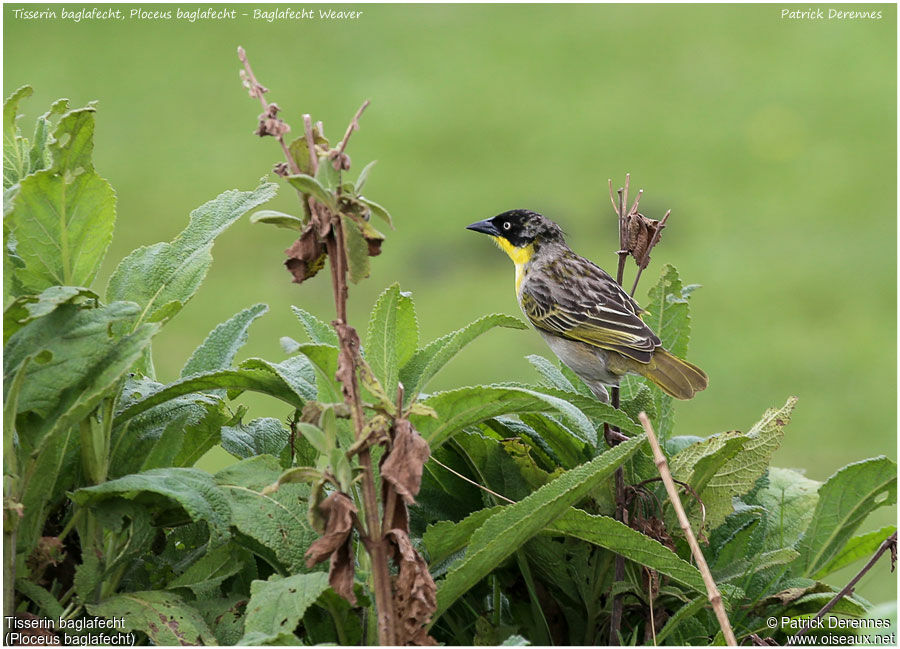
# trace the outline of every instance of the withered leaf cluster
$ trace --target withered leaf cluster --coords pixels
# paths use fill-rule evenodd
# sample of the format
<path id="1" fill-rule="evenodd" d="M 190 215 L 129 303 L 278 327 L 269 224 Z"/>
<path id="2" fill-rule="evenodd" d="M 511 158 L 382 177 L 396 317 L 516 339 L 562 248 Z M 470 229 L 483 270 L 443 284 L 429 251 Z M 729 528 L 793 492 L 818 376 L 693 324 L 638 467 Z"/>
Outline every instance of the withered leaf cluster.
<path id="1" fill-rule="evenodd" d="M 352 551 L 352 536 L 353 520 L 358 511 L 349 495 L 335 491 L 318 505 L 319 510 L 326 522 L 325 533 L 310 546 L 305 555 L 308 569 L 330 556 L 329 583 L 335 591 L 353 605 L 357 604 L 353 590 L 354 580 L 354 567 Z"/>
<path id="2" fill-rule="evenodd" d="M 424 560 L 412 545 L 407 532 L 396 528 L 388 531 L 386 536 L 391 545 L 394 561 L 398 568 L 398 572 L 393 578 L 393 605 L 397 623 L 397 642 L 401 645 L 437 645 L 436 641 L 428 634 L 425 628 L 437 608 L 436 587 Z"/>
<path id="3" fill-rule="evenodd" d="M 407 419 L 398 419 L 395 423 L 393 429 L 393 440 L 391 450 L 386 456 L 381 467 L 381 478 L 393 486 L 397 493 L 408 504 L 413 504 L 415 496 L 420 489 L 423 470 L 424 465 L 431 453 L 428 444 L 418 433 Z"/>
<path id="4" fill-rule="evenodd" d="M 280 110 L 276 103 L 269 103 L 259 117 L 259 123 L 257 128 L 255 134 L 261 137 L 268 136 L 279 138 L 290 131 L 290 126 L 276 116 Z"/>
<path id="5" fill-rule="evenodd" d="M 301 283 L 317 274 L 324 266 L 326 258 L 326 245 L 319 237 L 313 224 L 311 221 L 303 230 L 300 237 L 284 252 L 288 258 L 284 263 L 291 274 L 295 283 Z"/>
<path id="6" fill-rule="evenodd" d="M 622 225 L 623 231 L 623 249 L 633 256 L 637 265 L 642 269 L 647 267 L 650 261 L 649 251 L 659 240 L 662 230 L 665 226 L 664 221 L 651 219 L 636 211 L 632 211 L 625 215 Z"/>

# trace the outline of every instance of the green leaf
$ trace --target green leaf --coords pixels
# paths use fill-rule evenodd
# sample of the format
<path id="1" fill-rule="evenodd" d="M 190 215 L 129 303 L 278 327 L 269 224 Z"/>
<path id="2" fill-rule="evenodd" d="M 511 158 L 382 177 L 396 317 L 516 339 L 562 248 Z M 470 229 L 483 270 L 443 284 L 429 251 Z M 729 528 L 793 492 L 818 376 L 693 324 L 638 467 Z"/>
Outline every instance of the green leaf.
<path id="1" fill-rule="evenodd" d="M 78 440 L 77 428 L 73 426 L 62 428 L 58 432 L 47 436 L 40 451 L 31 457 L 23 471 L 19 489 L 22 494 L 21 501 L 24 511 L 24 517 L 19 522 L 17 527 L 16 542 L 17 552 L 25 552 L 26 556 L 33 551 L 43 531 L 47 518 L 51 512 L 48 503 L 54 502 L 68 488 L 74 483 L 75 463 L 67 463 L 67 459 L 73 455 L 72 450 L 77 448 Z"/>
<path id="2" fill-rule="evenodd" d="M 337 369 L 339 351 L 337 347 L 323 344 L 306 344 L 297 344 L 296 351 L 300 353 L 310 361 L 315 370 L 316 377 L 315 382 L 317 389 L 316 399 L 323 403 L 340 403 L 344 401 L 340 385 L 335 378 Z"/>
<path id="3" fill-rule="evenodd" d="M 124 625 L 114 627 L 120 631 L 139 631 L 145 633 L 154 645 L 216 645 L 217 640 L 198 611 L 187 604 L 175 594 L 163 591 L 140 591 L 116 595 L 105 600 L 98 604 L 87 604 L 86 608 L 91 615 L 115 619 Z"/>
<path id="4" fill-rule="evenodd" d="M 289 433 L 278 419 L 270 418 L 261 418 L 253 420 L 247 424 L 239 424 L 235 426 L 223 426 L 221 431 L 222 445 L 224 450 L 239 458 L 244 459 L 257 455 L 267 454 L 278 456 L 289 440 Z"/>
<path id="5" fill-rule="evenodd" d="M 527 428 L 516 431 L 517 427 L 512 430 L 533 441 L 536 435 L 545 444 L 557 459 L 557 464 L 566 469 L 573 468 L 591 458 L 594 454 L 586 446 L 584 441 L 556 417 L 546 414 L 520 414 L 521 423 Z M 529 427 L 533 434 L 528 433 Z"/>
<path id="6" fill-rule="evenodd" d="M 362 190 L 368 177 L 368 175 L 372 167 L 376 164 L 377 160 L 373 160 L 368 163 L 361 171 L 354 185 L 354 190 L 356 194 L 359 194 Z"/>
<path id="7" fill-rule="evenodd" d="M 525 357 L 544 378 L 546 384 L 550 387 L 570 392 L 576 392 L 575 388 L 573 385 L 560 370 L 558 366 L 542 356 L 536 355 L 530 355 Z"/>
<path id="8" fill-rule="evenodd" d="M 762 419 L 745 434 L 734 432 L 718 434 L 689 446 L 672 458 L 673 475 L 683 471 L 683 467 L 693 467 L 702 458 L 716 454 L 735 437 L 745 437 L 742 449 L 721 464 L 699 494 L 705 506 L 707 524 L 711 530 L 723 522 L 728 515 L 734 511 L 732 497 L 748 493 L 757 481 L 766 471 L 772 456 L 781 443 L 785 427 L 790 421 L 791 414 L 797 401 L 796 397 L 790 397 L 781 409 L 768 409 Z"/>
<path id="9" fill-rule="evenodd" d="M 357 283 L 370 275 L 369 246 L 358 224 L 351 218 L 342 218 L 345 249 L 349 273 L 349 278 L 352 283 Z"/>
<path id="10" fill-rule="evenodd" d="M 181 371 L 181 378 L 196 374 L 229 368 L 232 363 L 237 352 L 246 342 L 249 328 L 255 319 L 267 312 L 268 308 L 266 304 L 258 304 L 241 311 L 228 320 L 220 324 L 211 332 L 200 346 L 193 353 Z"/>
<path id="11" fill-rule="evenodd" d="M 511 316 L 500 314 L 492 314 L 483 317 L 458 330 L 437 339 L 415 352 L 403 366 L 400 372 L 400 379 L 405 388 L 404 404 L 408 405 L 425 387 L 430 379 L 442 368 L 463 348 L 483 333 L 495 327 L 504 327 L 518 329 L 527 329 L 526 325 L 520 320 Z"/>
<path id="12" fill-rule="evenodd" d="M 433 566 L 444 561 L 467 546 L 472 535 L 491 517 L 500 511 L 503 506 L 499 505 L 474 512 L 461 521 L 455 522 L 443 520 L 428 526 L 422 538 L 423 543 L 428 553 L 429 563 Z"/>
<path id="13" fill-rule="evenodd" d="M 337 335 L 332 327 L 308 312 L 296 306 L 291 306 L 291 309 L 300 321 L 310 339 L 313 343 L 329 345 L 335 348 L 339 346 Z"/>
<path id="14" fill-rule="evenodd" d="M 285 578 L 275 575 L 267 581 L 255 580 L 251 586 L 251 597 L 247 609 L 245 624 L 245 633 L 259 632 L 269 637 L 277 636 L 282 633 L 292 633 L 307 610 L 329 586 L 327 573 L 318 572 L 306 574 L 295 575 Z"/>
<path id="15" fill-rule="evenodd" d="M 642 318 L 660 339 L 663 347 L 680 358 L 686 358 L 691 331 L 690 312 L 688 297 L 697 285 L 684 286 L 675 267 L 665 264 L 657 284 L 648 291 L 649 302 L 644 306 L 648 312 Z M 643 382 L 648 384 L 653 392 L 657 416 L 655 421 L 657 435 L 663 440 L 671 434 L 674 424 L 674 414 L 672 398 L 664 393 L 651 383 L 635 377 L 633 384 Z"/>
<path id="16" fill-rule="evenodd" d="M 890 525 L 865 534 L 852 537 L 838 554 L 837 554 L 811 578 L 821 579 L 830 574 L 846 567 L 863 558 L 870 558 L 885 540 L 897 531 L 896 526 Z"/>
<path id="17" fill-rule="evenodd" d="M 110 185 L 93 170 L 90 158 L 94 126 L 93 107 L 69 112 L 58 124 L 50 151 L 54 160 L 50 168 L 30 175 L 21 180 L 19 190 L 14 199 L 12 211 L 5 219 L 5 224 L 16 237 L 16 253 L 25 265 L 14 272 L 25 291 L 37 293 L 52 285 L 90 286 L 97 272 L 111 240 L 115 219 L 115 194 Z"/>
<path id="18" fill-rule="evenodd" d="M 274 225 L 281 228 L 298 231 L 302 230 L 306 223 L 304 219 L 298 217 L 274 210 L 260 210 L 251 215 L 250 220 L 251 223 L 262 223 Z"/>
<path id="19" fill-rule="evenodd" d="M 812 517 L 819 497 L 817 492 L 822 483 L 807 478 L 796 471 L 770 466 L 767 477 L 767 484 L 757 492 L 752 500 L 765 508 L 769 518 L 765 548 L 772 549 L 793 546 L 807 528 Z"/>
<path id="20" fill-rule="evenodd" d="M 570 506 L 580 501 L 597 485 L 612 474 L 615 470 L 644 444 L 645 438 L 641 436 L 626 441 L 585 464 L 565 473 L 516 504 L 505 507 L 487 520 L 471 538 L 464 558 L 452 568 L 438 587 L 437 595 L 438 605 L 434 618 L 438 618 L 458 598 L 488 574 L 526 541 L 566 512 Z"/>
<path id="21" fill-rule="evenodd" d="M 317 179 L 305 174 L 286 176 L 286 180 L 295 188 L 304 194 L 313 196 L 317 200 L 333 210 L 337 209 L 336 201 L 332 193 L 325 188 Z"/>
<path id="22" fill-rule="evenodd" d="M 94 301 L 100 299 L 94 292 L 82 287 L 51 286 L 38 295 L 25 295 L 17 297 L 4 311 L 3 335 L 4 345 L 14 333 L 33 320 L 47 315 L 62 304 L 82 302 L 82 299 Z"/>
<path id="23" fill-rule="evenodd" d="M 27 154 L 27 141 L 18 134 L 17 124 L 18 114 L 18 104 L 24 99 L 32 95 L 34 90 L 31 86 L 25 85 L 14 91 L 4 102 L 3 117 L 3 185 L 4 191 L 16 184 L 27 174 L 29 167 L 29 162 Z"/>
<path id="24" fill-rule="evenodd" d="M 247 459 L 221 470 L 213 477 L 230 502 L 232 511 L 232 524 L 237 532 L 237 541 L 263 558 L 279 571 L 288 574 L 311 572 L 305 566 L 304 552 L 318 536 L 306 520 L 306 511 L 309 488 L 306 484 L 293 483 L 283 484 L 273 493 L 262 493 L 265 488 L 278 480 L 282 473 L 281 466 L 276 458 L 269 455 L 261 455 Z"/>
<path id="25" fill-rule="evenodd" d="M 415 352 L 418 344 L 418 325 L 412 299 L 401 292 L 398 284 L 394 284 L 384 291 L 377 300 L 371 312 L 367 329 L 364 352 L 366 359 L 389 399 L 396 395 L 400 368 L 408 362 Z"/>
<path id="26" fill-rule="evenodd" d="M 708 604 L 708 596 L 704 593 L 683 605 L 668 619 L 663 627 L 656 635 L 656 646 L 666 646 L 664 640 L 674 631 L 681 627 L 684 622 L 694 619 L 697 614 Z"/>
<path id="27" fill-rule="evenodd" d="M 881 456 L 847 465 L 833 475 L 820 487 L 818 503 L 808 528 L 795 547 L 801 553 L 796 562 L 797 575 L 810 576 L 823 570 L 841 551 L 867 516 L 879 507 L 896 503 L 897 468 L 895 463 L 886 457 Z"/>
<path id="28" fill-rule="evenodd" d="M 117 414 L 117 418 L 121 423 L 154 407 L 180 396 L 197 392 L 225 388 L 237 394 L 243 391 L 255 391 L 275 397 L 301 410 L 307 399 L 315 399 L 316 389 L 312 382 L 315 375 L 311 365 L 305 357 L 296 357 L 279 364 L 270 363 L 261 359 L 246 359 L 238 369 L 221 370 L 187 377 L 162 388 L 131 404 Z M 298 363 L 295 359 L 302 359 L 302 363 Z"/>
<path id="29" fill-rule="evenodd" d="M 49 167 L 52 163 L 52 157 L 49 147 L 53 140 L 51 132 L 52 126 L 50 118 L 55 115 L 60 115 L 68 111 L 68 99 L 60 99 L 53 103 L 48 111 L 36 120 L 31 150 L 29 151 L 30 173 Z"/>
<path id="30" fill-rule="evenodd" d="M 668 576 L 679 583 L 702 593 L 706 592 L 702 577 L 698 569 L 655 540 L 635 530 L 612 518 L 604 516 L 595 516 L 578 509 L 570 509 L 549 525 L 549 530 L 584 540 L 612 551 L 638 563 Z M 613 448 L 618 449 L 621 445 Z"/>
<path id="31" fill-rule="evenodd" d="M 196 292 L 205 276 L 212 261 L 211 251 L 216 237 L 248 211 L 272 198 L 275 194 L 276 186 L 269 182 L 252 191 L 229 190 L 191 212 L 189 225 L 171 242 L 138 248 L 123 259 L 110 277 L 107 292 L 107 300 L 132 300 L 141 306 L 139 321 L 151 321 L 165 309 L 170 309 L 169 317 L 183 306 Z"/>
<path id="32" fill-rule="evenodd" d="M 200 456 L 221 440 L 221 427 L 233 419 L 221 398 L 210 393 L 189 393 L 166 401 L 145 411 L 133 418 L 114 418 L 111 442 L 110 477 L 117 477 L 153 468 L 193 465 Z M 119 405 L 124 410 L 166 386 L 146 378 L 128 378 L 122 389 Z"/>
<path id="33" fill-rule="evenodd" d="M 714 575 L 717 582 L 727 582 L 757 574 L 771 567 L 791 563 L 800 555 L 797 551 L 791 548 L 781 548 L 776 550 L 750 555 L 743 559 L 738 559 L 715 571 Z"/>
<path id="34" fill-rule="evenodd" d="M 209 473 L 193 468 L 166 468 L 152 470 L 130 475 L 98 485 L 77 490 L 70 498 L 79 505 L 95 506 L 107 499 L 118 497 L 133 500 L 140 496 L 145 503 L 148 499 L 162 504 L 173 503 L 185 511 L 192 520 L 206 522 L 209 527 L 211 546 L 223 544 L 230 537 L 231 509 L 226 495 L 215 483 Z"/>
<path id="35" fill-rule="evenodd" d="M 422 402 L 438 413 L 437 419 L 420 415 L 412 415 L 411 419 L 416 428 L 429 444 L 433 451 L 459 430 L 500 415 L 555 411 L 563 415 L 574 426 L 574 431 L 584 443 L 596 444 L 596 431 L 583 412 L 565 400 L 541 392 L 518 387 L 471 386 L 434 394 Z"/>
<path id="36" fill-rule="evenodd" d="M 135 312 L 134 304 L 114 303 L 99 309 L 81 310 L 70 304 L 60 306 L 49 315 L 34 321 L 12 336 L 4 351 L 4 387 L 8 386 L 10 375 L 26 356 L 34 355 L 34 359 L 29 365 L 18 403 L 20 421 L 19 442 L 24 450 L 36 459 L 53 439 L 81 421 L 105 398 L 117 388 L 122 378 L 139 358 L 158 329 L 158 325 L 144 325 L 132 334 L 119 340 L 110 337 L 108 328 Z M 23 415 L 29 411 L 35 415 Z"/>
<path id="37" fill-rule="evenodd" d="M 248 552 L 232 543 L 227 544 L 213 549 L 193 563 L 181 574 L 169 582 L 166 587 L 169 590 L 180 588 L 188 589 L 198 598 L 208 599 L 218 595 L 219 588 L 223 581 L 236 574 L 243 568 L 244 563 L 250 556 Z"/>
<path id="38" fill-rule="evenodd" d="M 383 220 L 389 227 L 394 228 L 391 216 L 385 208 L 379 204 L 369 199 L 362 196 L 360 196 L 356 199 L 368 207 L 372 214 Z"/>
<path id="39" fill-rule="evenodd" d="M 592 396 L 585 396 L 577 393 L 560 390 L 548 387 L 533 388 L 542 393 L 565 401 L 576 407 L 582 412 L 589 417 L 596 428 L 600 428 L 601 424 L 605 422 L 618 428 L 625 433 L 641 434 L 643 430 L 641 425 L 630 419 L 626 413 L 613 407 L 609 404 L 601 402 Z"/>
<path id="40" fill-rule="evenodd" d="M 198 599 L 192 602 L 193 607 L 199 611 L 208 625 L 213 631 L 219 645 L 234 645 L 242 638 L 243 630 L 244 614 L 247 602 L 246 595 L 242 593 L 225 598 Z"/>
<path id="41" fill-rule="evenodd" d="M 55 597 L 48 591 L 44 588 L 26 579 L 17 579 L 15 582 L 15 591 L 22 594 L 33 602 L 38 608 L 39 612 L 43 614 L 43 617 L 53 620 L 58 620 L 64 616 L 64 610 Z"/>

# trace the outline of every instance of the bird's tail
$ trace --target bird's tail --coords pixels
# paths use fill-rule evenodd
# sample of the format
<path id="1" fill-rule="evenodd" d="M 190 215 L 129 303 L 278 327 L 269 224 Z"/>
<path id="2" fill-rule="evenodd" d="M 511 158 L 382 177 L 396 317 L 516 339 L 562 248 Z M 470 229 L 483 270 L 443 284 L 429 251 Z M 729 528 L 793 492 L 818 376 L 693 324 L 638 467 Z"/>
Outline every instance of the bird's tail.
<path id="1" fill-rule="evenodd" d="M 653 352 L 650 362 L 646 364 L 637 363 L 635 368 L 639 373 L 652 381 L 666 393 L 675 398 L 684 400 L 692 398 L 695 393 L 706 388 L 708 384 L 708 377 L 701 369 L 687 361 L 673 355 L 660 346 Z"/>

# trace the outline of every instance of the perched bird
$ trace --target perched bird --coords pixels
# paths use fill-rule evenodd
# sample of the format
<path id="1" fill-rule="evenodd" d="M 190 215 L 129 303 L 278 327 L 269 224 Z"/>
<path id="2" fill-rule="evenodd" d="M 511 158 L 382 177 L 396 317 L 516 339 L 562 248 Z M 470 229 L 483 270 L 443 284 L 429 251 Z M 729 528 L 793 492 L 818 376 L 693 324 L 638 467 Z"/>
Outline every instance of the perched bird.
<path id="1" fill-rule="evenodd" d="M 587 384 L 598 399 L 605 402 L 609 399 L 606 386 L 617 386 L 623 374 L 634 373 L 650 379 L 666 393 L 678 399 L 688 399 L 707 387 L 708 377 L 700 368 L 673 355 L 661 346 L 660 340 L 640 317 L 643 311 L 609 274 L 590 261 L 574 253 L 566 244 L 562 230 L 556 223 L 535 212 L 518 208 L 470 225 L 466 228 L 489 235 L 516 265 L 515 286 L 517 299 L 522 310 L 556 355 Z"/>

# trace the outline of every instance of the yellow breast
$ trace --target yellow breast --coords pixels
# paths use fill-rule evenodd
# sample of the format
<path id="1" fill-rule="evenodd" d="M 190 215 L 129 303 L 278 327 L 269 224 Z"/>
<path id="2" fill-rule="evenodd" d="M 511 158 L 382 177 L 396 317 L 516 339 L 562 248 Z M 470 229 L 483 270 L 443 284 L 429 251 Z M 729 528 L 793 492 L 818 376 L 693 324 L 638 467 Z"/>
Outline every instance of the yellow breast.
<path id="1" fill-rule="evenodd" d="M 509 257 L 515 265 L 516 272 L 515 281 L 515 286 L 517 299 L 521 291 L 521 285 L 524 278 L 525 266 L 531 259 L 535 252 L 533 243 L 522 247 L 517 247 L 513 245 L 507 240 L 501 237 L 493 237 L 495 242 Z"/>

